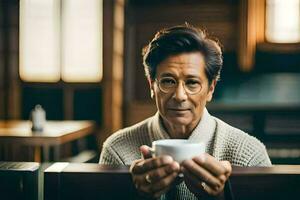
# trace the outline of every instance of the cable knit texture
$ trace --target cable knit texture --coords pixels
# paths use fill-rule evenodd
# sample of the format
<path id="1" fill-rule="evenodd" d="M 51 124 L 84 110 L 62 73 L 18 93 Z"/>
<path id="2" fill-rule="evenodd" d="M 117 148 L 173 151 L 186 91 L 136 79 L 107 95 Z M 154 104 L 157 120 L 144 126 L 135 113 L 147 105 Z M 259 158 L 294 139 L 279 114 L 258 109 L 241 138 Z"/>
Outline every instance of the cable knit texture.
<path id="1" fill-rule="evenodd" d="M 210 115 L 205 108 L 205 111 L 198 125 L 187 140 L 203 142 L 206 144 L 206 152 L 213 156 L 218 160 L 228 160 L 232 165 L 241 166 L 272 166 L 264 145 L 257 139 L 238 129 L 227 124 L 221 120 Z M 101 154 L 99 163 L 109 165 L 130 165 L 133 161 L 142 158 L 138 148 L 142 145 L 146 145 L 151 146 L 152 142 L 156 140 L 169 138 L 169 136 L 163 127 L 158 112 L 154 116 L 132 126 L 118 131 L 109 137 L 105 142 Z M 197 199 L 188 189 L 183 182 L 176 187 L 176 199 Z M 162 195 L 161 199 L 166 199 L 166 195 Z"/>

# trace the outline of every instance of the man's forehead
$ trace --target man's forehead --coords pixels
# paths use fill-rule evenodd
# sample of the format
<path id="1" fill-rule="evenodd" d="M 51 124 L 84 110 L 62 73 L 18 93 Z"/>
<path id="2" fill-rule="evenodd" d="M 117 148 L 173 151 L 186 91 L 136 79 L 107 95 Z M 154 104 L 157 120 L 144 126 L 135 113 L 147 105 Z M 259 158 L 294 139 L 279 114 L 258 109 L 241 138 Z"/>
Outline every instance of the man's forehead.
<path id="1" fill-rule="evenodd" d="M 172 55 L 163 60 L 159 65 L 175 65 L 173 66 L 182 65 L 196 65 L 203 64 L 204 62 L 204 56 L 199 52 L 195 52 L 191 53 L 184 53 L 176 55 Z"/>
<path id="2" fill-rule="evenodd" d="M 166 62 L 158 66 L 158 71 L 162 73 L 165 72 L 178 72 L 193 73 L 202 71 L 202 68 L 204 68 L 204 65 L 198 62 Z"/>
<path id="3" fill-rule="evenodd" d="M 201 71 L 200 67 L 194 68 L 196 67 L 166 67 L 158 71 L 158 76 L 162 77 L 173 76 L 177 76 L 194 77 L 200 77 L 201 75 Z"/>
<path id="4" fill-rule="evenodd" d="M 181 61 L 167 61 L 161 64 L 163 65 L 167 65 L 176 67 L 181 65 L 190 66 L 197 66 L 201 63 L 198 61 L 199 62 L 195 61 L 189 60 L 184 61 L 185 60 Z"/>

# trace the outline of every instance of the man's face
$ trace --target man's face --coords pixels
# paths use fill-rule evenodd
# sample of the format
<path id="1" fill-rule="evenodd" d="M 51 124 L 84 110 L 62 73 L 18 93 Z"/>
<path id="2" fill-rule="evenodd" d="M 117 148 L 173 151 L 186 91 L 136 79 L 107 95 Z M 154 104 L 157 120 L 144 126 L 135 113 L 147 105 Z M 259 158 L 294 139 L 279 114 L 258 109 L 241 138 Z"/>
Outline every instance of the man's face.
<path id="1" fill-rule="evenodd" d="M 153 91 L 157 107 L 160 114 L 164 121 L 170 125 L 196 126 L 202 116 L 205 105 L 211 100 L 216 82 L 214 80 L 210 86 L 209 85 L 205 72 L 205 65 L 204 56 L 198 52 L 194 52 L 192 53 L 185 53 L 169 57 L 163 61 L 157 66 L 156 79 L 151 81 L 151 90 Z M 193 92 L 197 91 L 194 95 Z M 161 90 L 167 88 L 167 90 Z"/>

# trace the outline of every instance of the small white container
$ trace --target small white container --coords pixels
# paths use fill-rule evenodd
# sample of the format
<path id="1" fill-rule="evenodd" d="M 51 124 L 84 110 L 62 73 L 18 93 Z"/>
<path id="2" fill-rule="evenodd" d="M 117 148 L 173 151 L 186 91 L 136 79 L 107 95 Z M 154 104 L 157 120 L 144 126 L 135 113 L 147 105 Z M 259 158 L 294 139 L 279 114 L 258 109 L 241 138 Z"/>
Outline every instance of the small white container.
<path id="1" fill-rule="evenodd" d="M 36 105 L 34 109 L 31 112 L 32 129 L 32 131 L 37 132 L 42 132 L 45 126 L 46 120 L 46 115 L 45 111 L 42 107 L 41 105 Z"/>

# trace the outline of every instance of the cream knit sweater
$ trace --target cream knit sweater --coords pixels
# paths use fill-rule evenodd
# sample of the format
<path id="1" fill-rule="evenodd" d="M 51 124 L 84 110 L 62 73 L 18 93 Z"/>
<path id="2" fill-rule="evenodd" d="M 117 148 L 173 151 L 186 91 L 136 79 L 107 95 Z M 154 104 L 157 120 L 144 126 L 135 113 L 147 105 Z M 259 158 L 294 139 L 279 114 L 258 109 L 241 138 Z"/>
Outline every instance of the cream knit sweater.
<path id="1" fill-rule="evenodd" d="M 211 116 L 205 109 L 201 120 L 188 139 L 196 142 L 199 141 L 206 143 L 206 152 L 213 156 L 218 160 L 228 160 L 232 165 L 241 166 L 272 166 L 264 145 L 260 141 L 244 132 L 227 124 L 219 119 Z M 133 161 L 142 158 L 138 148 L 142 145 L 146 145 L 151 146 L 152 141 L 169 138 L 169 136 L 163 127 L 158 112 L 155 115 L 135 125 L 118 131 L 112 135 L 105 141 L 101 154 L 99 163 L 109 165 L 130 165 Z M 183 182 L 177 186 L 176 193 L 176 199 L 197 199 L 187 188 Z M 164 194 L 161 199 L 165 199 Z"/>

